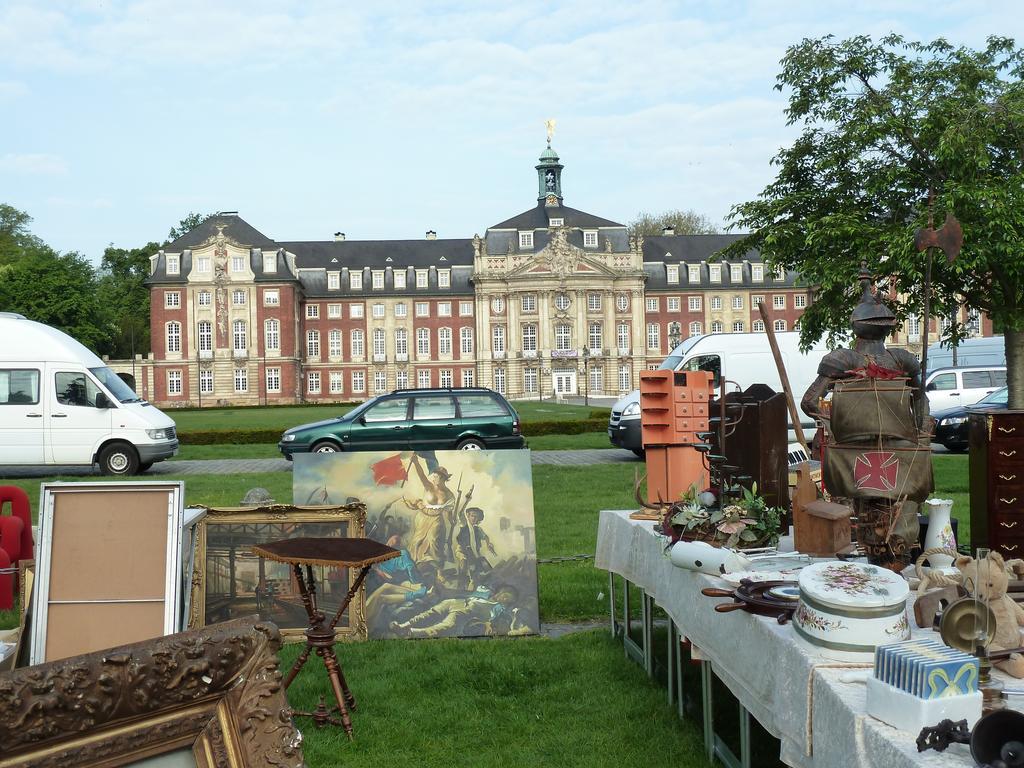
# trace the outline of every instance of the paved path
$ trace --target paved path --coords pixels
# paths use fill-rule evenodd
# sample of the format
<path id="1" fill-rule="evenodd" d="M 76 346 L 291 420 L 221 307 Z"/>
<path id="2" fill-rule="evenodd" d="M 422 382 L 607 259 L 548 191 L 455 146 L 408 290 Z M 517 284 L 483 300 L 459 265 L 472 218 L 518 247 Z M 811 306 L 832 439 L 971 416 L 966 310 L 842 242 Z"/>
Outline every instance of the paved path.
<path id="1" fill-rule="evenodd" d="M 225 459 L 166 461 L 155 464 L 145 476 L 212 474 L 243 475 L 283 471 L 291 471 L 292 463 L 282 458 L 263 459 Z M 560 451 L 535 451 L 530 454 L 534 465 L 589 466 L 603 464 L 636 463 L 636 457 L 630 451 L 619 449 L 587 449 Z M 100 474 L 98 468 L 91 469 L 79 466 L 15 467 L 0 467 L 0 478 L 27 478 L 59 476 L 87 476 Z"/>

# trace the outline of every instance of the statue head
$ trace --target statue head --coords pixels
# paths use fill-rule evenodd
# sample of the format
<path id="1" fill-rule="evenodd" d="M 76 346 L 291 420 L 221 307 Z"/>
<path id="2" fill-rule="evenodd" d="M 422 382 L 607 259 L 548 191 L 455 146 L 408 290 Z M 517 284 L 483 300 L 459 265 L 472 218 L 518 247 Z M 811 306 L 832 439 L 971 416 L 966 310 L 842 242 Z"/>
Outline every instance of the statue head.
<path id="1" fill-rule="evenodd" d="M 858 338 L 876 341 L 881 340 L 891 333 L 897 324 L 896 316 L 892 312 L 882 301 L 878 293 L 872 291 L 872 280 L 864 265 L 861 272 L 860 280 L 862 289 L 861 299 L 853 311 L 851 317 L 851 322 L 854 334 Z"/>

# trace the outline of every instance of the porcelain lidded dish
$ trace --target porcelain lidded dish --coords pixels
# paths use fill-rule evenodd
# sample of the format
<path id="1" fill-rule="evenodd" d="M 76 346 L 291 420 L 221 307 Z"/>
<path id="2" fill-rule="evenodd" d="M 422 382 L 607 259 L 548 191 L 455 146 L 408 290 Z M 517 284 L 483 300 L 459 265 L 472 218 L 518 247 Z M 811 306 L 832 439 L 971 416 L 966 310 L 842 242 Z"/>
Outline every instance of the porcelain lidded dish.
<path id="1" fill-rule="evenodd" d="M 869 564 L 839 561 L 815 563 L 803 569 L 799 577 L 800 599 L 792 621 L 794 629 L 803 640 L 820 649 L 824 655 L 842 659 L 869 660 L 877 646 L 908 639 L 911 635 L 906 606 L 910 591 L 907 582 L 895 572 Z"/>

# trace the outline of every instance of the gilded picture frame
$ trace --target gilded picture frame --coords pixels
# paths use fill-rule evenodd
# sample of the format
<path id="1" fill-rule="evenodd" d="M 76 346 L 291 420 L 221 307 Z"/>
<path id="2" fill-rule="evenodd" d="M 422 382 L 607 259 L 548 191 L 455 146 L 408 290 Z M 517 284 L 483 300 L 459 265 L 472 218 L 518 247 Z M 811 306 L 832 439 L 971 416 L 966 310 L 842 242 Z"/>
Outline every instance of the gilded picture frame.
<path id="1" fill-rule="evenodd" d="M 198 524 L 195 565 L 192 575 L 192 594 L 188 626 L 192 629 L 243 615 L 258 614 L 264 621 L 272 621 L 279 627 L 284 643 L 304 641 L 308 622 L 290 567 L 257 557 L 251 551 L 251 545 L 282 539 L 304 537 L 364 537 L 366 508 L 361 502 L 341 505 L 302 506 L 277 504 L 255 507 L 208 507 L 206 516 Z M 330 569 L 315 565 L 319 608 L 330 616 L 358 576 L 353 569 Z M 336 640 L 366 640 L 365 593 L 361 587 L 336 627 Z"/>
<path id="2" fill-rule="evenodd" d="M 277 658 L 281 640 L 276 626 L 248 618 L 20 669 L 0 674 L 0 768 L 107 768 L 136 764 L 164 754 L 201 768 L 243 768 L 267 765 L 289 768 L 304 767 L 300 736 L 291 719 Z"/>

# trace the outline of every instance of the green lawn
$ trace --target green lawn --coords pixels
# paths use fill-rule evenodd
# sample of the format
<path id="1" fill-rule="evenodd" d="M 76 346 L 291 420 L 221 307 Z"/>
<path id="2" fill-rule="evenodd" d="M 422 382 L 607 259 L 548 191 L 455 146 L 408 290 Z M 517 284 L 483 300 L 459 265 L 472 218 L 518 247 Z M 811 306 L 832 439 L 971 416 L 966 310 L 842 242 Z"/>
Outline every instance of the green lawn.
<path id="1" fill-rule="evenodd" d="M 302 424 L 333 418 L 350 411 L 353 405 L 322 405 L 318 406 L 292 406 L 194 409 L 186 410 L 167 409 L 167 414 L 175 421 L 179 432 L 242 429 L 250 430 L 267 429 L 283 430 Z M 515 401 L 513 405 L 524 422 L 551 421 L 572 421 L 586 418 L 594 408 L 537 401 Z"/>
<path id="2" fill-rule="evenodd" d="M 183 460 L 275 458 L 282 458 L 276 443 L 255 443 L 253 444 L 219 445 L 181 445 L 179 453 L 172 461 Z M 607 449 L 613 448 L 608 439 L 607 433 L 602 431 L 585 433 L 576 435 L 546 435 L 528 438 L 528 445 L 531 450 L 543 451 L 554 450 Z"/>

